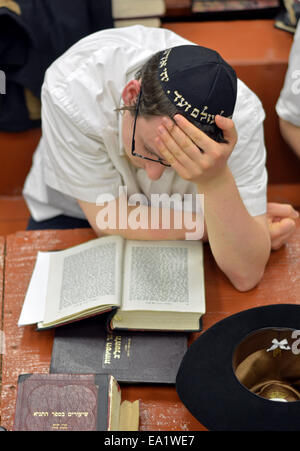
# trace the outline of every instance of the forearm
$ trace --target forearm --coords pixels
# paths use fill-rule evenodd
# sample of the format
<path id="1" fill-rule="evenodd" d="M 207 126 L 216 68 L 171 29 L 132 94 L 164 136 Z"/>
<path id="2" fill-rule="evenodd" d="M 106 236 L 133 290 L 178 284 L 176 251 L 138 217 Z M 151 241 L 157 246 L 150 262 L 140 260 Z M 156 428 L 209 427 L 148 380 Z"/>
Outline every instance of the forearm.
<path id="1" fill-rule="evenodd" d="M 299 157 L 300 157 L 300 127 L 295 126 L 295 125 L 280 118 L 279 120 L 281 133 L 284 139 Z"/>
<path id="2" fill-rule="evenodd" d="M 100 219 L 99 214 L 96 226 L 100 233 L 112 235 L 122 235 L 125 239 L 146 240 L 185 240 L 185 231 L 183 227 L 179 228 L 174 228 L 174 215 L 172 210 L 169 214 L 170 218 L 170 223 L 168 226 L 163 220 L 162 208 L 156 209 L 143 205 L 139 207 L 139 214 L 137 218 L 136 213 L 136 207 L 127 206 L 126 216 L 123 215 L 121 220 L 117 203 L 116 213 L 117 211 L 115 228 L 113 224 L 109 227 L 104 227 L 99 220 Z M 164 217 L 166 217 L 166 212 L 164 212 Z"/>
<path id="3" fill-rule="evenodd" d="M 270 254 L 270 239 L 268 229 L 261 221 L 261 223 L 250 216 L 241 199 L 233 177 L 227 166 L 225 171 L 219 178 L 215 179 L 209 184 L 202 185 L 198 183 L 198 192 L 204 194 L 204 203 L 205 219 L 207 227 L 208 238 L 212 252 L 218 265 L 231 281 L 236 288 L 242 291 L 245 291 L 254 287 L 258 283 L 262 276 Z"/>
<path id="4" fill-rule="evenodd" d="M 92 227 L 98 236 L 103 235 L 120 235 L 127 239 L 144 240 L 168 240 L 205 239 L 205 234 L 203 237 L 203 219 L 202 215 L 191 212 L 175 210 L 171 208 L 153 207 L 143 205 L 135 206 L 129 206 L 126 198 L 111 201 L 104 206 L 98 206 L 94 204 L 82 201 L 78 201 L 81 207 Z"/>

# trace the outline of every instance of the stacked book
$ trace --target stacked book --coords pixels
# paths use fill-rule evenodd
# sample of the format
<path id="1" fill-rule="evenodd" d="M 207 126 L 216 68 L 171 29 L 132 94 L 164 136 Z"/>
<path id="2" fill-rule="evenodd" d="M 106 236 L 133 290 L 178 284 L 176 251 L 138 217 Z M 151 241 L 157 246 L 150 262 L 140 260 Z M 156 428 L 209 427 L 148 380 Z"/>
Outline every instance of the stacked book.
<path id="1" fill-rule="evenodd" d="M 203 249 L 202 242 L 196 240 L 160 241 L 127 240 L 118 235 L 100 237 L 61 251 L 38 252 L 36 262 L 26 294 L 18 325 L 22 327 L 35 324 L 38 331 L 55 327 L 55 333 L 49 374 L 19 374 L 14 431 L 83 431 L 87 430 L 132 431 L 139 429 L 139 401 L 122 401 L 120 383 L 139 384 L 175 384 L 179 366 L 188 348 L 188 331 L 201 331 L 202 315 L 206 312 L 205 302 Z"/>
<path id="2" fill-rule="evenodd" d="M 134 431 L 138 430 L 139 420 L 139 401 L 130 402 L 126 401 L 121 402 L 121 389 L 115 378 L 110 375 L 84 374 L 21 374 L 18 379 L 18 386 L 14 426 L 13 431 Z"/>
<path id="3" fill-rule="evenodd" d="M 280 0 L 217 0 L 209 0 L 211 1 L 203 0 L 192 0 L 192 13 L 203 12 L 230 11 L 253 10 L 272 8 L 279 7 L 280 5 Z"/>
<path id="4" fill-rule="evenodd" d="M 161 23 L 161 18 L 165 13 L 166 8 L 164 0 L 112 0 L 112 12 L 115 28 L 139 24 L 152 27 L 160 27 Z"/>

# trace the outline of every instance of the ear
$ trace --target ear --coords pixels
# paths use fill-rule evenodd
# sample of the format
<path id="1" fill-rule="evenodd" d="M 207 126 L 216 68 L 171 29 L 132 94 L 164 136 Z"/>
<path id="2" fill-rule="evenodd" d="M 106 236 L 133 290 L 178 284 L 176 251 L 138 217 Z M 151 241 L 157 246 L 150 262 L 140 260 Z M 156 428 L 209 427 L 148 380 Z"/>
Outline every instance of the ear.
<path id="1" fill-rule="evenodd" d="M 129 106 L 135 103 L 136 100 L 140 90 L 141 85 L 141 81 L 137 80 L 132 80 L 128 82 L 123 90 L 122 94 L 122 98 L 124 102 L 125 106 Z"/>

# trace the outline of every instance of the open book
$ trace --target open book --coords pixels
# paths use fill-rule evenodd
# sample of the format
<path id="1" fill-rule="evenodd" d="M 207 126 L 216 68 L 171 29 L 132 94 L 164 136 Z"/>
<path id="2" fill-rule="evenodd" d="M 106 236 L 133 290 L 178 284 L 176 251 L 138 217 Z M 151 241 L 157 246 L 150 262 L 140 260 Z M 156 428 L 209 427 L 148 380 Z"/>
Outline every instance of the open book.
<path id="1" fill-rule="evenodd" d="M 31 280 L 26 295 L 18 325 L 37 324 L 38 329 L 48 328 L 111 310 L 113 310 L 110 325 L 110 329 L 163 330 L 200 330 L 200 318 L 205 312 L 204 278 L 203 263 L 203 250 L 201 241 L 149 241 L 127 240 L 120 236 L 110 236 L 98 238 L 65 250 L 53 252 L 39 252 Z"/>

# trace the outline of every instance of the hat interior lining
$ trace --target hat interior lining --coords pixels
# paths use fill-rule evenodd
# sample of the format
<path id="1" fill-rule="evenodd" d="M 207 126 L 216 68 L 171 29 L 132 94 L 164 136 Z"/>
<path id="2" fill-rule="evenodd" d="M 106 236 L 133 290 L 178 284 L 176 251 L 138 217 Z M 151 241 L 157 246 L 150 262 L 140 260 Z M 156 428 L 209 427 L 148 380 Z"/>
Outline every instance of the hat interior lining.
<path id="1" fill-rule="evenodd" d="M 248 335 L 237 345 L 233 354 L 232 366 L 235 376 L 242 385 L 253 393 L 266 399 L 287 402 L 300 401 L 300 355 L 293 352 L 293 343 L 296 340 L 291 337 L 294 329 L 274 328 L 264 328 L 255 331 Z"/>

